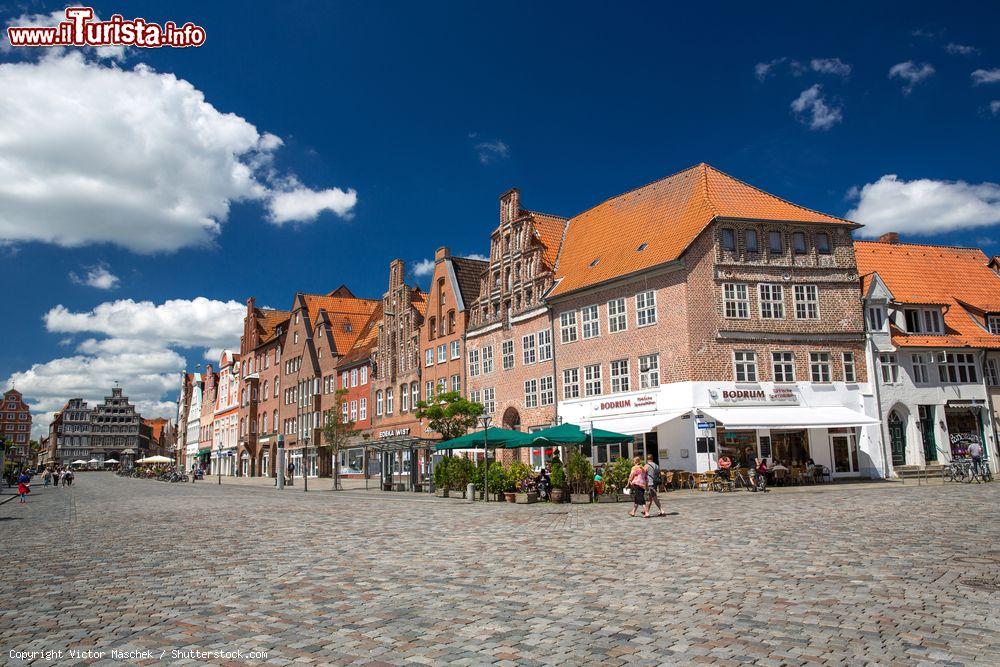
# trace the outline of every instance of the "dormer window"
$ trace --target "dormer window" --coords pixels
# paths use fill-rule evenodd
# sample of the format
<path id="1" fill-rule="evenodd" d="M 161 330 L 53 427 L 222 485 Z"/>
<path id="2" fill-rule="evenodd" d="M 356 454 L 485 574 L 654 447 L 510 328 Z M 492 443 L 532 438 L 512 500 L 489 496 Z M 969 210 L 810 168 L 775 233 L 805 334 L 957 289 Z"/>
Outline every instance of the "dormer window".
<path id="1" fill-rule="evenodd" d="M 728 251 L 736 251 L 735 230 L 724 227 L 721 231 L 721 245 L 723 250 Z"/>
<path id="2" fill-rule="evenodd" d="M 875 306 L 870 306 L 867 308 L 866 315 L 869 331 L 883 331 L 885 322 L 885 312 L 883 307 L 879 305 Z"/>
<path id="3" fill-rule="evenodd" d="M 988 329 L 992 334 L 996 335 L 1000 335 L 1000 314 L 995 314 L 987 316 L 987 321 Z"/>
<path id="4" fill-rule="evenodd" d="M 907 333 L 918 333 L 939 334 L 943 333 L 942 322 L 940 313 L 938 309 L 905 308 L 904 312 L 905 324 Z"/>

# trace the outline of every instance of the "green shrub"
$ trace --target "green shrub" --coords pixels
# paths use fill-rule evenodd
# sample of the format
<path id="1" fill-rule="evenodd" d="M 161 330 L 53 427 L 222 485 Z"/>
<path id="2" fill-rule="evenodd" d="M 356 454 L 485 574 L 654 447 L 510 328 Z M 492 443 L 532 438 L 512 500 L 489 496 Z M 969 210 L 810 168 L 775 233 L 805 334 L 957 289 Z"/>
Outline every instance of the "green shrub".
<path id="1" fill-rule="evenodd" d="M 565 489 L 567 481 L 565 471 L 560 460 L 556 458 L 554 458 L 551 464 L 551 473 L 550 480 L 553 489 Z"/>
<path id="2" fill-rule="evenodd" d="M 452 457 L 448 456 L 444 456 L 437 464 L 434 469 L 434 479 L 435 487 L 439 489 L 445 489 L 449 488 L 450 478 L 450 469 L 452 466 Z"/>
<path id="3" fill-rule="evenodd" d="M 592 491 L 594 483 L 594 469 L 589 459 L 578 450 L 574 449 L 570 454 L 567 461 L 566 470 L 568 483 L 573 493 L 580 494 L 588 494 Z"/>
<path id="4" fill-rule="evenodd" d="M 464 456 L 454 456 L 449 467 L 449 482 L 452 489 L 458 491 L 465 491 L 467 485 L 473 475 L 474 464 L 470 459 Z"/>
<path id="5" fill-rule="evenodd" d="M 507 477 L 502 463 L 498 461 L 491 461 L 488 474 L 488 488 L 491 495 L 501 494 L 505 491 L 507 482 Z"/>
<path id="6" fill-rule="evenodd" d="M 604 494 L 614 494 L 621 493 L 627 484 L 629 475 L 632 467 L 632 462 L 627 458 L 620 458 L 604 468 L 602 474 L 602 480 L 604 484 Z"/>
<path id="7" fill-rule="evenodd" d="M 514 460 L 508 467 L 506 472 L 507 480 L 506 492 L 517 492 L 523 489 L 527 481 L 533 477 L 533 471 L 531 467 L 520 460 Z"/>

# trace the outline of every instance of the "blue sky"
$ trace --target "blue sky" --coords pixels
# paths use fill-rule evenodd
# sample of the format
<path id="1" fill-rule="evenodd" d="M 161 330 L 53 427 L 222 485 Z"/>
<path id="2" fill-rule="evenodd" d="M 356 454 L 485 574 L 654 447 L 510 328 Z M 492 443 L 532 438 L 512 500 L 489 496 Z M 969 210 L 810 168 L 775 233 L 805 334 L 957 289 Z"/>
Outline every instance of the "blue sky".
<path id="1" fill-rule="evenodd" d="M 203 48 L 130 50 L 120 59 L 77 53 L 47 56 L 0 48 L 0 86 L 18 93 L 0 106 L 0 127 L 24 128 L 14 139 L 0 131 L 0 177 L 53 190 L 42 204 L 0 184 L 0 252 L 7 278 L 7 322 L 0 378 L 14 378 L 41 414 L 72 395 L 101 396 L 112 378 L 134 387 L 148 412 L 170 412 L 172 373 L 205 362 L 205 350 L 224 345 L 235 320 L 230 299 L 287 308 L 295 291 L 324 292 L 346 282 L 357 295 L 378 297 L 385 288 L 387 263 L 398 255 L 414 265 L 443 244 L 460 254 L 484 253 L 501 191 L 517 186 L 528 208 L 571 216 L 611 196 L 702 161 L 785 198 L 829 213 L 869 218 L 876 229 L 897 229 L 909 240 L 982 246 L 995 255 L 1000 208 L 997 168 L 1000 133 L 1000 55 L 995 37 L 1000 7 L 989 3 L 842 3 L 835 10 L 806 3 L 688 5 L 673 3 L 309 3 L 277 4 L 196 3 L 95 3 L 97 14 L 198 23 L 208 31 Z M 138 82 L 137 65 L 157 84 L 170 74 L 191 84 L 184 101 L 200 93 L 211 108 L 212 137 L 193 147 L 162 139 L 186 128 L 171 110 L 185 108 L 140 91 L 136 116 L 105 100 Z M 69 197 L 51 173 L 64 169 L 79 182 L 94 180 L 93 198 L 116 192 L 111 203 L 96 204 L 86 192 Z M 257 170 L 253 185 L 210 178 L 229 150 L 232 164 Z M 0 4 L 1 22 L 62 9 L 57 3 Z M 247 134 L 281 138 L 247 153 Z M 103 222 L 118 215 L 117 243 L 107 243 Z M 79 140 L 52 129 L 80 120 Z M 226 324 L 213 331 L 212 308 L 226 310 Z M 220 149 L 214 137 L 239 134 Z M 30 112 L 9 101 L 14 99 L 32 101 Z M 106 305 L 129 299 L 150 305 Z M 138 365 L 126 349 L 146 355 Z M 108 166 L 127 152 L 122 168 Z M 97 78 L 78 87 L 81 74 Z M 116 201 L 134 197 L 123 211 Z"/>

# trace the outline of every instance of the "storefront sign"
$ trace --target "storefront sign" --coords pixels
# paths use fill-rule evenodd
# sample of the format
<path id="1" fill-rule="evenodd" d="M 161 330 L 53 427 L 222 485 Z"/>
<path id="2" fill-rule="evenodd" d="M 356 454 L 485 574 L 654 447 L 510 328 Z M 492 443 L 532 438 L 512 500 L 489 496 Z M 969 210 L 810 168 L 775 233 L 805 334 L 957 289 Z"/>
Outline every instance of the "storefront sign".
<path id="1" fill-rule="evenodd" d="M 709 389 L 710 404 L 714 406 L 735 405 L 799 405 L 799 397 L 796 389 L 784 387 L 775 387 L 770 390 L 760 389 Z"/>
<path id="2" fill-rule="evenodd" d="M 404 428 L 389 430 L 384 430 L 379 432 L 379 438 L 382 439 L 397 437 L 406 436 L 410 434 L 410 428 Z"/>
<path id="3" fill-rule="evenodd" d="M 657 406 L 657 399 L 655 395 L 646 395 L 593 402 L 593 412 L 596 414 L 604 414 L 622 412 L 651 411 L 655 410 Z"/>

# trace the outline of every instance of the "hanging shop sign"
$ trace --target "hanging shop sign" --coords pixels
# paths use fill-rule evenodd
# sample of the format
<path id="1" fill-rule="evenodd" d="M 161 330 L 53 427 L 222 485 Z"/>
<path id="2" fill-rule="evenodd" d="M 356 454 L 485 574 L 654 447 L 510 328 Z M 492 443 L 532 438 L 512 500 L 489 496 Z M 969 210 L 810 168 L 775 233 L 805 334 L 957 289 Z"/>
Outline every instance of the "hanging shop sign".
<path id="1" fill-rule="evenodd" d="M 727 406 L 796 405 L 800 403 L 797 389 L 786 387 L 776 387 L 771 389 L 758 388 L 742 389 L 709 389 L 710 402 L 712 406 Z"/>

